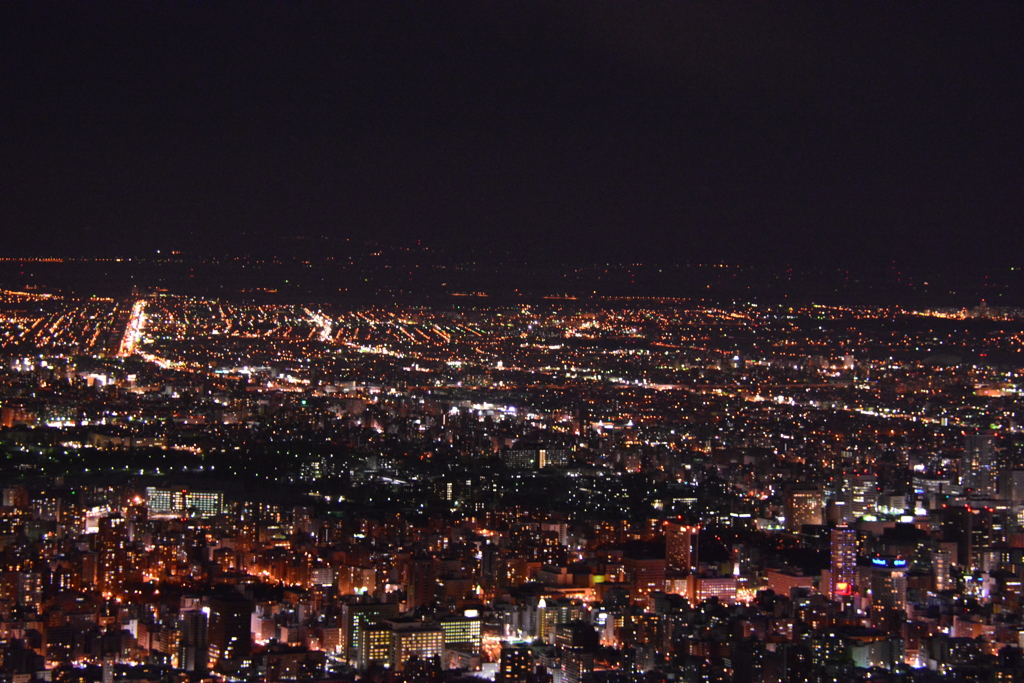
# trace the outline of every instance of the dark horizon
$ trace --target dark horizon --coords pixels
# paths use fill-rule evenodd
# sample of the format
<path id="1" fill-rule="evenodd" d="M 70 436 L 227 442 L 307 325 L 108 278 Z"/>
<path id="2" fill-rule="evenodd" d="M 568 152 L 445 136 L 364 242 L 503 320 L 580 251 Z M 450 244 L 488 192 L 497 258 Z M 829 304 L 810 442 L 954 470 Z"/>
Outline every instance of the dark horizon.
<path id="1" fill-rule="evenodd" d="M 628 8 L 614 4 L 422 5 L 418 4 L 252 5 L 11 3 L 0 9 L 3 107 L 0 111 L 0 213 L 5 255 L 142 255 L 177 249 L 193 253 L 258 253 L 288 235 L 431 247 L 457 256 L 489 253 L 533 263 L 707 262 L 841 268 L 867 272 L 886 264 L 919 272 L 1000 274 L 1017 265 L 1024 171 L 1018 152 L 1024 147 L 1024 7 L 997 3 L 962 5 L 652 4 Z"/>

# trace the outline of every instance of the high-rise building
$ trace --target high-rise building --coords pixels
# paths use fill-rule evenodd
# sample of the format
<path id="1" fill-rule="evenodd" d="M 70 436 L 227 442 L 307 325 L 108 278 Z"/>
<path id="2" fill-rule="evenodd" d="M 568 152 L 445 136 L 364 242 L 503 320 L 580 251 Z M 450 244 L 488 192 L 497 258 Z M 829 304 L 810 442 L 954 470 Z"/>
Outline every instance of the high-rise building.
<path id="1" fill-rule="evenodd" d="M 823 509 L 823 498 L 821 490 L 816 487 L 788 489 L 785 499 L 786 530 L 793 532 L 799 532 L 804 525 L 822 525 L 824 520 Z"/>
<path id="2" fill-rule="evenodd" d="M 249 656 L 251 652 L 251 616 L 254 608 L 251 602 L 239 595 L 226 595 L 209 598 L 209 617 L 208 640 L 211 665 L 215 665 L 221 660 Z"/>
<path id="3" fill-rule="evenodd" d="M 957 554 L 957 544 L 952 542 L 945 542 L 938 544 L 938 547 L 931 552 L 932 574 L 935 579 L 935 590 L 942 591 L 954 587 L 953 581 L 951 581 L 950 572 L 951 567 L 956 564 Z"/>
<path id="4" fill-rule="evenodd" d="M 184 610 L 180 612 L 178 624 L 179 631 L 178 650 L 178 667 L 186 671 L 206 673 L 208 666 L 209 649 L 208 644 L 208 617 L 205 611 L 197 610 Z"/>
<path id="5" fill-rule="evenodd" d="M 688 525 L 669 521 L 665 523 L 666 546 L 666 560 L 668 568 L 692 573 L 697 570 L 698 562 L 697 545 L 698 541 L 699 525 Z"/>
<path id="6" fill-rule="evenodd" d="M 100 519 L 96 546 L 97 550 L 97 581 L 99 589 L 111 596 L 120 594 L 132 568 L 129 558 L 125 520 L 120 514 L 106 516 Z"/>
<path id="7" fill-rule="evenodd" d="M 485 590 L 491 590 L 504 584 L 507 580 L 507 572 L 503 548 L 491 543 L 488 539 L 481 549 L 481 574 L 482 584 Z"/>
<path id="8" fill-rule="evenodd" d="M 537 616 L 538 636 L 548 642 L 553 643 L 556 627 L 563 624 L 582 619 L 584 615 L 584 607 L 581 602 L 565 598 L 559 598 L 548 600 L 542 598 L 538 601 L 537 610 Z"/>
<path id="9" fill-rule="evenodd" d="M 562 654 L 562 679 L 563 683 L 581 683 L 586 676 L 594 671 L 594 658 L 593 653 L 587 651 L 582 648 L 571 647 L 563 649 Z"/>
<path id="10" fill-rule="evenodd" d="M 359 603 L 342 605 L 342 638 L 347 656 L 351 662 L 362 658 L 358 651 L 361 646 L 361 630 L 371 625 L 379 624 L 385 620 L 397 618 L 399 614 L 399 608 L 397 604 L 391 603 Z M 386 656 L 377 658 L 386 661 Z"/>
<path id="11" fill-rule="evenodd" d="M 366 624 L 359 630 L 358 639 L 358 654 L 357 661 L 360 669 L 365 670 L 372 664 L 377 663 L 384 664 L 389 663 L 391 651 L 391 627 L 385 624 Z"/>
<path id="12" fill-rule="evenodd" d="M 1019 505 L 1024 502 L 1024 470 L 1020 469 L 1015 469 L 1002 472 L 999 478 L 999 493 L 1002 500 L 1007 501 L 1015 505 Z"/>
<path id="13" fill-rule="evenodd" d="M 977 565 L 978 554 L 984 552 L 985 548 L 1003 542 L 1006 528 L 1002 515 L 986 507 L 974 506 L 949 506 L 942 509 L 942 537 L 945 542 L 956 544 L 957 552 L 953 560 L 958 567 L 974 569 Z"/>
<path id="14" fill-rule="evenodd" d="M 843 502 L 842 515 L 843 522 L 850 523 L 854 522 L 867 514 L 875 512 L 878 501 L 878 493 L 877 478 L 874 474 L 856 473 L 851 473 L 844 476 L 841 494 Z"/>
<path id="15" fill-rule="evenodd" d="M 995 442 L 996 438 L 993 432 L 985 430 L 974 434 L 964 435 L 964 451 L 961 463 L 961 483 L 964 488 L 971 490 L 976 498 L 995 498 L 996 492 L 998 469 L 996 461 Z"/>
<path id="16" fill-rule="evenodd" d="M 412 609 L 429 605 L 435 603 L 437 588 L 435 559 L 424 555 L 411 558 L 408 567 L 407 600 L 407 609 Z"/>
<path id="17" fill-rule="evenodd" d="M 830 578 L 829 595 L 833 600 L 849 594 L 853 591 L 856 572 L 857 550 L 857 531 L 852 528 L 843 526 L 831 529 L 830 540 Z"/>
<path id="18" fill-rule="evenodd" d="M 901 626 L 906 619 L 907 569 L 907 560 L 898 557 L 886 556 L 876 556 L 871 558 L 871 619 L 874 626 L 884 631 L 893 631 Z"/>
<path id="19" fill-rule="evenodd" d="M 600 642 L 598 634 L 593 625 L 584 621 L 576 621 L 556 626 L 554 643 L 557 648 L 582 648 L 592 652 L 597 650 Z"/>

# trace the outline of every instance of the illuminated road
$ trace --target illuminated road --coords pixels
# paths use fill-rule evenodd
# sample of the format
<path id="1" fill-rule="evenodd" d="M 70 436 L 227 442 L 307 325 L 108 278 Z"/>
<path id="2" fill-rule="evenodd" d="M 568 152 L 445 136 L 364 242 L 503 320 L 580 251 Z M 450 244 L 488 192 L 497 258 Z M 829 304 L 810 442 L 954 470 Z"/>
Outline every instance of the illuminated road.
<path id="1" fill-rule="evenodd" d="M 325 342 L 331 341 L 332 333 L 332 323 L 331 319 L 320 312 L 314 312 L 307 308 L 303 308 L 304 311 L 313 324 L 320 328 L 319 337 L 320 341 Z"/>
<path id="2" fill-rule="evenodd" d="M 135 351 L 144 329 L 146 319 L 145 314 L 146 300 L 140 298 L 133 306 L 127 327 L 121 341 L 117 354 L 118 357 L 127 357 L 132 355 Z"/>

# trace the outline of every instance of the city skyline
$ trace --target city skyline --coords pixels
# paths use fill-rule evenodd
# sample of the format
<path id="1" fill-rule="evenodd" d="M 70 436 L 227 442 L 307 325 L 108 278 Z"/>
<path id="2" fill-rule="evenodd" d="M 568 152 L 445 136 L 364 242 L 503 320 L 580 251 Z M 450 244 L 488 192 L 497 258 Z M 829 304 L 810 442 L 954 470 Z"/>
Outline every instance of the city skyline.
<path id="1" fill-rule="evenodd" d="M 1018 242 L 1024 222 L 1024 4 L 665 3 L 170 2 L 0 2 L 0 683 L 1021 683 L 1024 679 L 1024 264 Z"/>
<path id="2" fill-rule="evenodd" d="M 146 681 L 378 681 L 382 683 L 667 683 L 671 680 L 768 681 L 935 681 L 990 672 L 1012 679 L 1024 669 L 1019 601 L 1024 560 L 1023 311 L 984 306 L 956 309 L 701 302 L 659 298 L 553 299 L 499 303 L 454 296 L 437 305 L 272 303 L 242 297 L 138 291 L 121 298 L 4 290 L 0 292 L 0 539 L 0 676 L 82 683 L 120 677 Z"/>

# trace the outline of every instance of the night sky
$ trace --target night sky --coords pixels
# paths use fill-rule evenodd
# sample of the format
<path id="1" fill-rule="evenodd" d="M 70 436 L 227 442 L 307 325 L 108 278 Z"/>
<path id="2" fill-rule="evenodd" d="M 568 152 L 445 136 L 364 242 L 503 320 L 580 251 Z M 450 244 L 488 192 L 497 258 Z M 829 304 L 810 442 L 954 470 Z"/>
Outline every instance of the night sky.
<path id="1" fill-rule="evenodd" d="M 281 234 L 439 246 L 455 254 L 487 250 L 552 260 L 723 260 L 786 264 L 822 262 L 861 267 L 885 261 L 947 269 L 1024 267 L 1024 3 L 458 3 L 7 3 L 0 7 L 0 227 L 5 255 L 141 254 L 163 249 L 246 252 Z"/>

